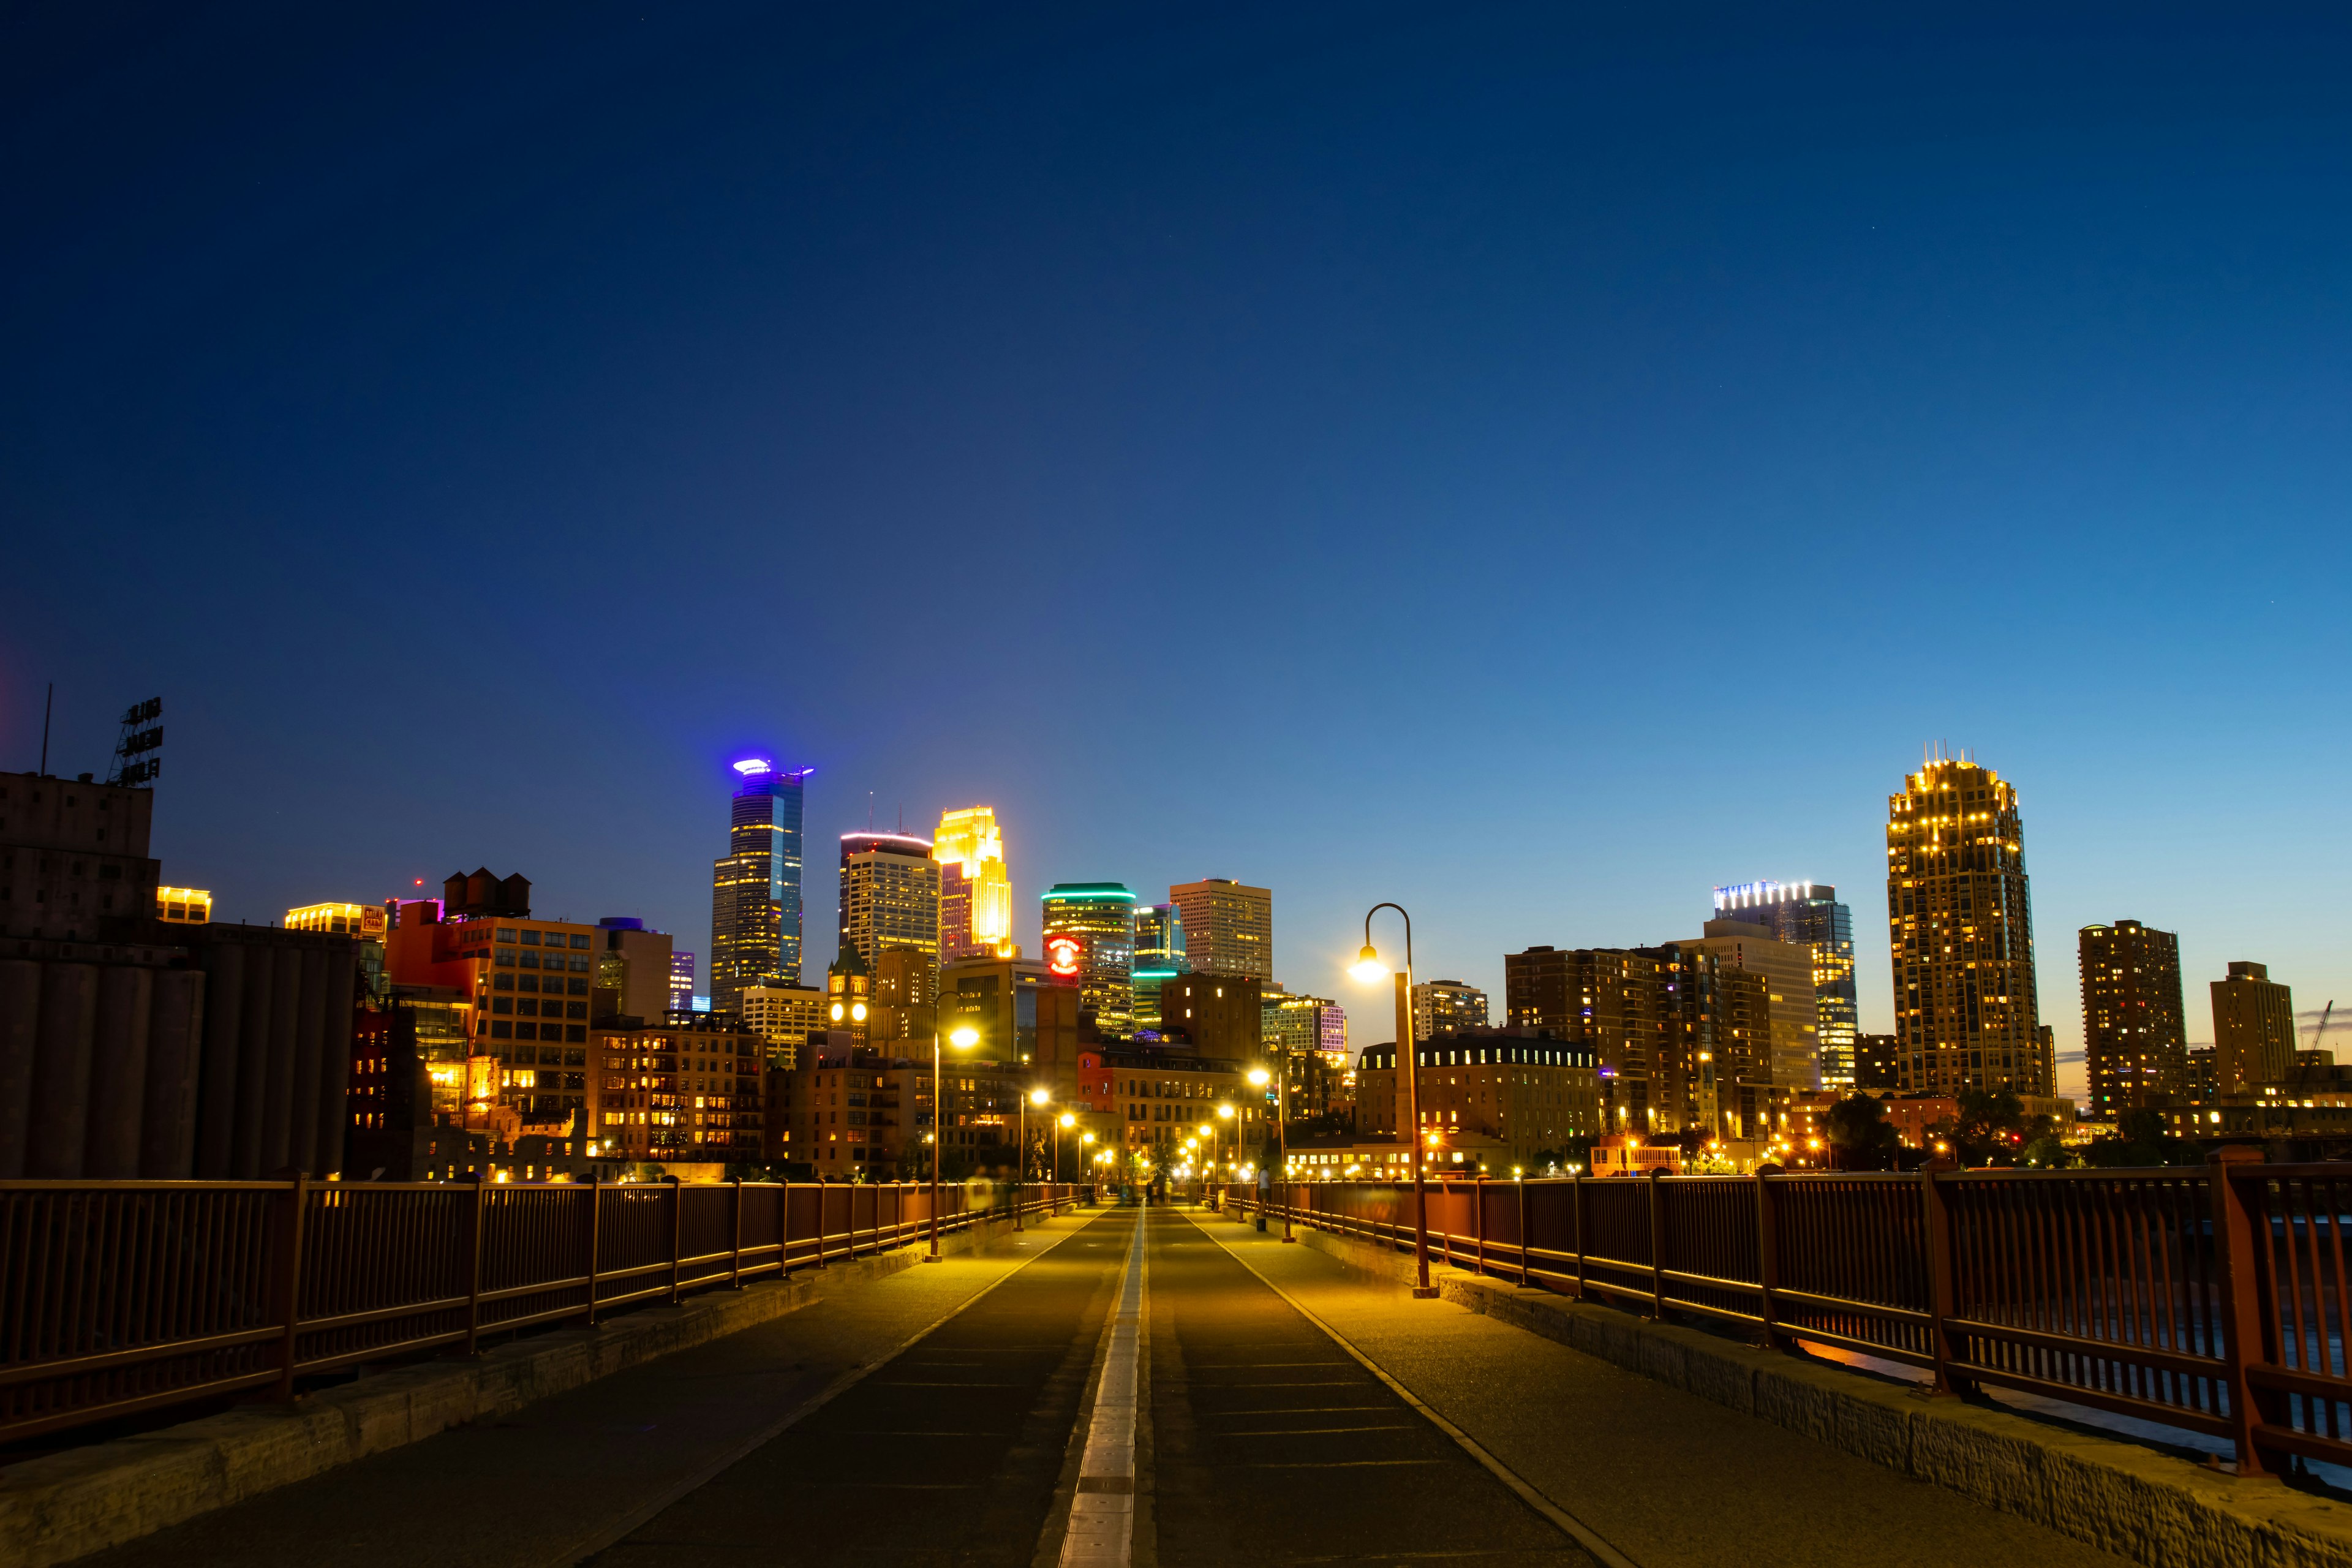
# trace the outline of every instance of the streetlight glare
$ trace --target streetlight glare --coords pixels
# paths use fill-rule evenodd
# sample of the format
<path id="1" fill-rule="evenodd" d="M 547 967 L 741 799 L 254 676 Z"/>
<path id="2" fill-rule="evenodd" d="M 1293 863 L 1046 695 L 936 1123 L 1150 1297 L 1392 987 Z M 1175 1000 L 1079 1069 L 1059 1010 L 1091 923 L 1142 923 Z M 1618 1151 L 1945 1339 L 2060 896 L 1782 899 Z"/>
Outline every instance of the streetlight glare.
<path id="1" fill-rule="evenodd" d="M 1075 1114 L 1065 1112 L 1059 1119 L 1059 1125 L 1066 1129 L 1074 1127 L 1076 1123 Z"/>
<path id="2" fill-rule="evenodd" d="M 1264 1089 L 1271 1080 L 1271 1075 L 1264 1067 L 1256 1067 L 1250 1069 L 1246 1076 L 1247 1081 L 1254 1087 Z"/>
<path id="3" fill-rule="evenodd" d="M 1217 1108 L 1217 1113 L 1220 1117 L 1230 1120 L 1235 1116 L 1235 1109 L 1231 1103 L 1221 1103 Z"/>
<path id="4" fill-rule="evenodd" d="M 1374 947 L 1368 942 L 1361 949 L 1358 961 L 1349 971 L 1359 981 L 1368 984 L 1385 978 L 1386 970 Z"/>
<path id="5" fill-rule="evenodd" d="M 1031 1103 L 1041 1106 L 1048 1103 L 1050 1098 L 1046 1089 L 1041 1088 L 1032 1091 L 1029 1097 Z"/>

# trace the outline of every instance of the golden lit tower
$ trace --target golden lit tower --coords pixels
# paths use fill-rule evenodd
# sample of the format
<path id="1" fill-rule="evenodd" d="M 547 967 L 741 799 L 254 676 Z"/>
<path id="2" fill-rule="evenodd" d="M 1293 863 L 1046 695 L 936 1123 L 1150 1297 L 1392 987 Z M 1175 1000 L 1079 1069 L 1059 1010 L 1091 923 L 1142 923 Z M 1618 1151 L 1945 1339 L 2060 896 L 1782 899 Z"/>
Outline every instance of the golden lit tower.
<path id="1" fill-rule="evenodd" d="M 2187 1058 L 2184 1002 L 2177 935 L 2125 920 L 2080 929 L 2078 951 L 2092 1119 L 2110 1121 L 2127 1110 L 2163 1103 L 2187 1090 Z"/>
<path id="2" fill-rule="evenodd" d="M 931 855 L 940 865 L 939 955 L 942 963 L 969 956 L 1010 956 L 1012 950 L 1013 899 L 1002 836 L 992 808 L 984 805 L 943 812 Z"/>
<path id="3" fill-rule="evenodd" d="M 1932 756 L 1889 803 L 1887 882 L 1899 1085 L 1906 1091 L 1954 1095 L 1963 1089 L 2007 1087 L 2022 1095 L 2049 1096 L 2055 1090 L 2040 1045 L 2028 885 L 2015 789 L 1993 772 L 1970 761 Z"/>

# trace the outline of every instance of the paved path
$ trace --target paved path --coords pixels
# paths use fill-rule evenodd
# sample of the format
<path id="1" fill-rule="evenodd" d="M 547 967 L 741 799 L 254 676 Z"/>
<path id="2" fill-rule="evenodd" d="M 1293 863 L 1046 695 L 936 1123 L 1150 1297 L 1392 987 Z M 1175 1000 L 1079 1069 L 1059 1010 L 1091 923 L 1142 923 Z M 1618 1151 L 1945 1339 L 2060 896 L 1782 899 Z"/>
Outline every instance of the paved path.
<path id="1" fill-rule="evenodd" d="M 1164 1208 L 1077 1216 L 951 1259 L 843 1289 L 782 1319 L 531 1406 L 509 1420 L 456 1431 L 279 1491 L 86 1562 L 370 1567 L 899 1563 L 1046 1568 L 1330 1563 L 1625 1568 L 2032 1563 L 2034 1568 L 2114 1568 L 2119 1560 L 1443 1302 L 1428 1302 L 1240 1226 Z"/>

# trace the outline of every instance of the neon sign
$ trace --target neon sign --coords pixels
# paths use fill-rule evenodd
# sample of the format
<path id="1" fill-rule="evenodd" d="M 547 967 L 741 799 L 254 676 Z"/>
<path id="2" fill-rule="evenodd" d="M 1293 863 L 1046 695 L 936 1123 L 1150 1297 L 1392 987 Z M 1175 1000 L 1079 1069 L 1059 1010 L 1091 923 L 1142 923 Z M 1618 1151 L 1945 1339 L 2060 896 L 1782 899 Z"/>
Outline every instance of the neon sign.
<path id="1" fill-rule="evenodd" d="M 1063 976 L 1076 976 L 1080 971 L 1086 945 L 1080 938 L 1065 933 L 1046 937 L 1044 944 L 1049 973 Z"/>

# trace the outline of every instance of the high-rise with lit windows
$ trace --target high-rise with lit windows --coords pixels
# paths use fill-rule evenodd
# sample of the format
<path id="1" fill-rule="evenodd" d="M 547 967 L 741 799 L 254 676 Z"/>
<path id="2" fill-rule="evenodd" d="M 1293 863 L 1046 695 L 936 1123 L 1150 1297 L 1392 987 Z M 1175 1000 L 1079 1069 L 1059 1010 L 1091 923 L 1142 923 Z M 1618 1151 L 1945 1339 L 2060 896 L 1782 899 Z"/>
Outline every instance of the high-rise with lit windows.
<path id="1" fill-rule="evenodd" d="M 2183 992 L 2177 936 L 2127 920 L 2080 929 L 2078 948 L 2091 1118 L 2110 1121 L 2128 1110 L 2163 1103 L 2186 1092 L 2188 1066 Z"/>
<path id="2" fill-rule="evenodd" d="M 919 1005 L 928 1005 L 936 997 L 936 971 L 939 959 L 940 864 L 932 858 L 932 843 L 909 835 L 867 831 L 843 835 L 840 854 L 839 930 L 842 945 L 856 948 L 870 972 L 877 970 L 885 951 L 907 951 L 920 954 L 928 973 L 919 981 L 922 994 L 913 999 Z"/>
<path id="3" fill-rule="evenodd" d="M 938 958 L 943 963 L 975 955 L 1010 956 L 1012 952 L 1013 897 L 1002 832 L 989 805 L 943 811 L 931 853 L 940 867 Z"/>
<path id="4" fill-rule="evenodd" d="M 740 780 L 731 800 L 729 854 L 715 862 L 709 984 L 717 1011 L 737 1012 L 741 988 L 749 984 L 799 984 L 803 954 L 803 831 L 804 779 L 813 769 L 782 770 L 767 757 L 747 757 L 731 764 Z"/>
<path id="5" fill-rule="evenodd" d="M 1274 976 L 1271 890 L 1221 878 L 1213 878 L 1170 887 L 1170 900 L 1181 909 L 1192 971 L 1269 979 Z"/>
<path id="6" fill-rule="evenodd" d="M 1125 1035 L 1133 1026 L 1134 893 L 1118 883 L 1066 883 L 1056 885 L 1043 896 L 1043 943 L 1047 971 L 1054 982 L 1078 989 L 1080 1018 L 1090 1018 L 1104 1034 Z"/>
<path id="7" fill-rule="evenodd" d="M 2223 1097 L 2254 1093 L 2263 1085 L 2286 1081 L 2294 1068 L 2297 1041 L 2290 987 L 2269 980 L 2265 964 L 2239 960 L 2227 964 L 2227 979 L 2209 983 L 2215 1038 L 2214 1055 L 2218 1093 Z"/>
<path id="8" fill-rule="evenodd" d="M 1907 779 L 1905 792 L 1889 797 L 1887 893 L 1899 1082 L 1903 1091 L 1953 1095 L 1969 1089 L 2010 1089 L 2021 1095 L 2053 1095 L 2041 1043 L 2028 885 L 2016 790 L 1994 772 L 1968 759 L 1934 756 Z"/>
<path id="9" fill-rule="evenodd" d="M 1413 984 L 1411 991 L 1415 1039 L 1426 1041 L 1439 1034 L 1486 1028 L 1491 1022 L 1488 996 L 1482 989 L 1458 980 L 1442 979 Z"/>
<path id="10" fill-rule="evenodd" d="M 1806 945 L 1811 951 L 1821 1086 L 1834 1089 L 1851 1089 L 1856 1079 L 1855 1053 L 1859 1016 L 1851 912 L 1827 883 L 1763 881 L 1714 889 L 1715 918 L 1761 925 L 1780 942 Z"/>

